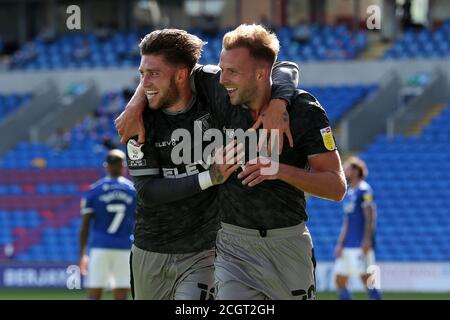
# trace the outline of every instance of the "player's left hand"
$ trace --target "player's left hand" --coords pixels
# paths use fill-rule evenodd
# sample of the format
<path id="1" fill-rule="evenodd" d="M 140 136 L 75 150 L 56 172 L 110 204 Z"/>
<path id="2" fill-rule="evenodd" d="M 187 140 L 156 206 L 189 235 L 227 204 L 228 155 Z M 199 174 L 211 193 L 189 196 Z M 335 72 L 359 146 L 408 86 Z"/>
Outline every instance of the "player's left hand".
<path id="1" fill-rule="evenodd" d="M 252 187 L 266 180 L 273 180 L 278 179 L 278 175 L 279 169 L 280 164 L 268 158 L 259 156 L 257 159 L 257 163 L 253 164 L 249 162 L 245 165 L 245 170 L 238 175 L 238 179 L 243 179 L 242 184 Z M 261 171 L 265 168 L 264 172 Z"/>
<path id="2" fill-rule="evenodd" d="M 280 154 L 283 148 L 284 134 L 288 138 L 290 147 L 292 148 L 294 144 L 292 134 L 290 128 L 289 115 L 286 109 L 287 103 L 284 99 L 272 99 L 268 107 L 264 108 L 252 128 L 256 130 L 262 125 L 264 129 L 268 130 L 270 142 L 269 144 L 270 148 L 268 148 L 269 155 L 274 146 L 276 138 L 270 136 L 270 130 L 273 129 L 279 130 L 278 143 L 278 153 Z"/>
<path id="3" fill-rule="evenodd" d="M 371 241 L 363 241 L 362 246 L 363 254 L 366 255 L 367 255 L 372 247 L 372 245 Z"/>

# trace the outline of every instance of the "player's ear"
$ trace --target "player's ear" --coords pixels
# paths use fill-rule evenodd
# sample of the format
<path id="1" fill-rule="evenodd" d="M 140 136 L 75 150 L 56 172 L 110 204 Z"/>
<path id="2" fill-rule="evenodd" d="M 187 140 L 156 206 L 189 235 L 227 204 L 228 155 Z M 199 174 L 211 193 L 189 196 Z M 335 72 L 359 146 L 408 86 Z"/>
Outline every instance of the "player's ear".
<path id="1" fill-rule="evenodd" d="M 264 80 L 270 77 L 271 76 L 270 72 L 272 71 L 265 66 L 266 65 L 262 65 L 258 67 L 256 75 L 257 80 Z"/>
<path id="2" fill-rule="evenodd" d="M 187 67 L 183 67 L 185 68 L 179 68 L 176 72 L 176 81 L 181 82 L 187 81 L 189 78 L 189 71 Z"/>
<path id="3" fill-rule="evenodd" d="M 263 76 L 263 73 L 261 68 L 258 68 L 258 69 L 256 73 L 256 78 L 257 80 L 261 80 Z"/>

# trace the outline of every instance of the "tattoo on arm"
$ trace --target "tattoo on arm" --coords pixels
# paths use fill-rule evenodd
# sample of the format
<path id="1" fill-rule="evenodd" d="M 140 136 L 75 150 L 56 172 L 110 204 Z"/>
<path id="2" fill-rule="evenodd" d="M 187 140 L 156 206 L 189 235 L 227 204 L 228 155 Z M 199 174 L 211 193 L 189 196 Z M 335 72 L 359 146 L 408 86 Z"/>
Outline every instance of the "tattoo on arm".
<path id="1" fill-rule="evenodd" d="M 289 120 L 289 115 L 286 110 L 283 114 L 283 118 L 284 122 L 288 122 Z"/>
<path id="2" fill-rule="evenodd" d="M 210 170 L 209 168 L 211 180 L 214 185 L 221 184 L 226 180 L 220 171 L 220 170 L 217 164 L 213 164 L 212 166 L 211 164 Z"/>

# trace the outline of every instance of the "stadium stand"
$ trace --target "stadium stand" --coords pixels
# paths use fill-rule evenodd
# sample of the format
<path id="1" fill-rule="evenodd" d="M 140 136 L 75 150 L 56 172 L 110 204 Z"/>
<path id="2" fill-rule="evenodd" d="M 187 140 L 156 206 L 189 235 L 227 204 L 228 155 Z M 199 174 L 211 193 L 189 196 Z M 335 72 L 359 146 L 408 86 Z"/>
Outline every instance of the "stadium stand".
<path id="1" fill-rule="evenodd" d="M 359 155 L 367 162 L 369 170 L 368 182 L 374 190 L 374 194 L 378 209 L 378 222 L 376 248 L 377 259 L 381 261 L 450 261 L 450 252 L 448 245 L 450 238 L 450 210 L 446 202 L 450 195 L 450 150 L 447 145 L 450 138 L 450 104 L 439 116 L 435 117 L 419 136 L 396 136 L 392 137 L 380 136 Z M 311 198 L 308 204 L 308 209 L 312 213 L 309 226 L 315 237 L 315 248 L 318 261 L 332 261 L 334 257 L 333 249 L 339 233 L 339 227 L 342 220 L 342 211 L 341 204 L 322 200 L 317 198 Z"/>
<path id="2" fill-rule="evenodd" d="M 353 107 L 364 99 L 372 94 L 377 88 L 375 85 L 355 85 L 351 86 L 333 86 L 317 87 L 319 86 L 304 87 L 303 89 L 313 94 L 325 108 L 332 125 L 337 124 L 342 117 Z"/>
<path id="3" fill-rule="evenodd" d="M 444 58 L 450 56 L 450 20 L 446 20 L 442 25 L 442 26 L 434 31 L 428 30 L 422 30 L 418 31 L 414 30 L 409 30 L 405 31 L 402 38 L 395 42 L 393 46 L 384 53 L 383 59 L 387 60 L 398 59 L 427 58 Z"/>
<path id="4" fill-rule="evenodd" d="M 352 32 L 344 25 L 328 26 L 312 25 L 309 40 L 301 45 L 294 40 L 293 31 L 293 27 L 283 27 L 277 33 L 281 44 L 283 44 L 280 52 L 279 59 L 283 60 L 306 61 L 344 60 L 348 60 L 355 59 L 367 46 L 367 37 L 366 33 L 362 31 L 356 32 Z"/>
<path id="5" fill-rule="evenodd" d="M 100 39 L 93 33 L 66 34 L 48 43 L 38 37 L 23 47 L 13 55 L 9 67 L 13 69 L 34 70 L 96 68 L 138 66 L 140 57 L 137 47 L 138 42 L 149 30 L 143 32 L 119 32 L 106 39 Z M 311 26 L 311 35 L 308 41 L 300 46 L 294 39 L 292 27 L 283 27 L 276 32 L 283 46 L 279 59 L 284 60 L 305 61 L 344 60 L 353 59 L 367 47 L 367 35 L 363 32 L 351 32 L 345 25 L 329 26 Z M 205 47 L 201 61 L 206 64 L 211 63 L 216 64 L 219 60 L 221 45 L 222 33 L 212 36 L 196 32 L 201 38 L 208 43 Z"/>
<path id="6" fill-rule="evenodd" d="M 109 148 L 118 146 L 114 140 L 116 136 L 113 120 L 118 114 L 123 98 L 119 93 L 104 94 L 103 102 L 93 115 L 87 117 L 70 131 L 70 144 L 64 149 L 54 149 L 42 143 L 20 142 L 0 159 L 0 222 L 3 227 L 0 236 L 0 260 L 10 257 L 6 248 L 14 248 L 12 252 L 15 261 L 36 261 L 41 262 L 76 261 L 78 253 L 77 233 L 79 228 L 79 204 L 82 192 L 87 190 L 90 184 L 101 177 L 103 160 Z"/>

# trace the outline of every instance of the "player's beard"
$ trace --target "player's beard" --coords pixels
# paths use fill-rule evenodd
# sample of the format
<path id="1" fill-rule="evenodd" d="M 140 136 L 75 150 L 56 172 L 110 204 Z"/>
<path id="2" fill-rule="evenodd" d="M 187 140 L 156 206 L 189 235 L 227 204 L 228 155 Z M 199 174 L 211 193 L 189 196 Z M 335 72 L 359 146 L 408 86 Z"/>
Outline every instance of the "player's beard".
<path id="1" fill-rule="evenodd" d="M 160 109 L 164 109 L 169 108 L 179 100 L 180 96 L 180 92 L 175 83 L 175 82 L 174 78 L 171 78 L 170 81 L 168 88 L 161 94 L 159 101 L 155 103 L 156 102 L 151 101 L 150 104 L 150 108 L 154 110 Z"/>
<path id="2" fill-rule="evenodd" d="M 180 97 L 180 93 L 178 88 L 177 87 L 173 78 L 171 78 L 170 83 L 165 95 L 161 98 L 160 105 L 162 109 L 170 108 L 171 107 L 178 101 Z"/>

